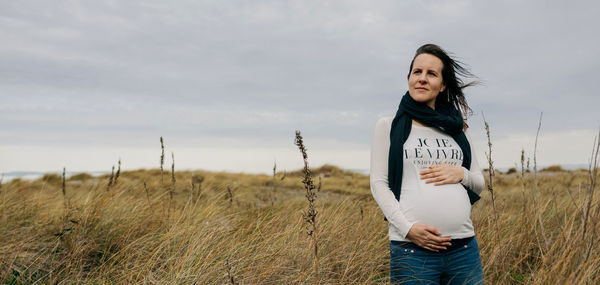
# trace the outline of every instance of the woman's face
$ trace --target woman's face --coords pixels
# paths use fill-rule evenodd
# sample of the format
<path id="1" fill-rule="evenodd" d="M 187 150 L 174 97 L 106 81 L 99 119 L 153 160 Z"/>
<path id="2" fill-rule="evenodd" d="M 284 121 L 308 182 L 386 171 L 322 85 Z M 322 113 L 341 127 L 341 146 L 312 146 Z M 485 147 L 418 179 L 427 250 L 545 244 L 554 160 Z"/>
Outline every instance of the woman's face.
<path id="1" fill-rule="evenodd" d="M 443 62 L 437 57 L 430 54 L 423 53 L 416 57 L 413 62 L 413 66 L 408 79 L 409 93 L 413 100 L 426 104 L 435 110 L 435 100 L 439 93 L 444 91 L 446 87 L 443 81 L 442 74 Z"/>

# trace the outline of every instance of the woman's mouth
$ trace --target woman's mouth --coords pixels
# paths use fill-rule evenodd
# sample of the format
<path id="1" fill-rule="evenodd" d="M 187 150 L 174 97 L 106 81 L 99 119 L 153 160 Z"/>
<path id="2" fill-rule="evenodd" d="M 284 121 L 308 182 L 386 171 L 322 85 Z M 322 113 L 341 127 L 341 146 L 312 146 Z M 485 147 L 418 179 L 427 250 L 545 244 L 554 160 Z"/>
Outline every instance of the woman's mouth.
<path id="1" fill-rule="evenodd" d="M 427 89 L 423 87 L 418 87 L 415 89 L 420 90 L 427 91 Z"/>

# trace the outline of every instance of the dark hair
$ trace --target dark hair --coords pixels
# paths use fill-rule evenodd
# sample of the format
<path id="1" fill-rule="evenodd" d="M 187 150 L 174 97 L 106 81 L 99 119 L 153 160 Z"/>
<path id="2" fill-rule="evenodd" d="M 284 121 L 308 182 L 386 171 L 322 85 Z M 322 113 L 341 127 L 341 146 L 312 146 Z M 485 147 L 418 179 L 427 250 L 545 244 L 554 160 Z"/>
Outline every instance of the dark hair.
<path id="1" fill-rule="evenodd" d="M 464 64 L 452 58 L 440 47 L 434 44 L 426 44 L 418 48 L 411 62 L 408 77 L 409 77 L 412 70 L 414 61 L 417 56 L 421 54 L 430 54 L 440 59 L 443 63 L 442 74 L 442 80 L 446 87 L 445 91 L 439 94 L 436 100 L 436 105 L 443 104 L 450 102 L 461 112 L 466 120 L 466 116 L 472 114 L 472 110 L 468 105 L 462 89 L 471 86 L 479 84 L 479 81 L 474 81 L 464 84 L 461 78 L 456 76 L 478 78 L 462 65 Z"/>

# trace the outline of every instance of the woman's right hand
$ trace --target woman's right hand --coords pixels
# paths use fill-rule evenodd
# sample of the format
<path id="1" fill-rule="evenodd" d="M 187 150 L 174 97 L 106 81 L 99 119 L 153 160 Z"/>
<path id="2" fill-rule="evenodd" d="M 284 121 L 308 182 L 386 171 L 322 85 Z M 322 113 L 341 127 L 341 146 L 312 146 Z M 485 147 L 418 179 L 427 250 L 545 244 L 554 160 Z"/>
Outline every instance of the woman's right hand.
<path id="1" fill-rule="evenodd" d="M 450 240 L 451 242 L 451 237 L 441 237 L 441 232 L 436 228 L 432 226 L 422 223 L 415 223 L 410 229 L 406 237 L 419 246 L 426 249 L 431 251 L 438 252 L 440 249 L 445 250 L 447 246 L 451 245 Z"/>

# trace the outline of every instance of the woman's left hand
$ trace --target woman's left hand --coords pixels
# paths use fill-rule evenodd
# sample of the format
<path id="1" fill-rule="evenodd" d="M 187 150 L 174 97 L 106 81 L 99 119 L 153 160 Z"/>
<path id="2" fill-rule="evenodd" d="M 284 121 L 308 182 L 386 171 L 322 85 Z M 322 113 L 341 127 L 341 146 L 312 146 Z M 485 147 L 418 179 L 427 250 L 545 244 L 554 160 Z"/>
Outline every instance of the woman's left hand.
<path id="1" fill-rule="evenodd" d="M 434 183 L 435 181 L 435 186 L 447 184 L 451 184 L 458 183 L 463 179 L 464 175 L 464 171 L 462 167 L 448 164 L 440 164 L 438 165 L 434 165 L 420 172 L 421 179 L 427 179 L 425 183 Z"/>

